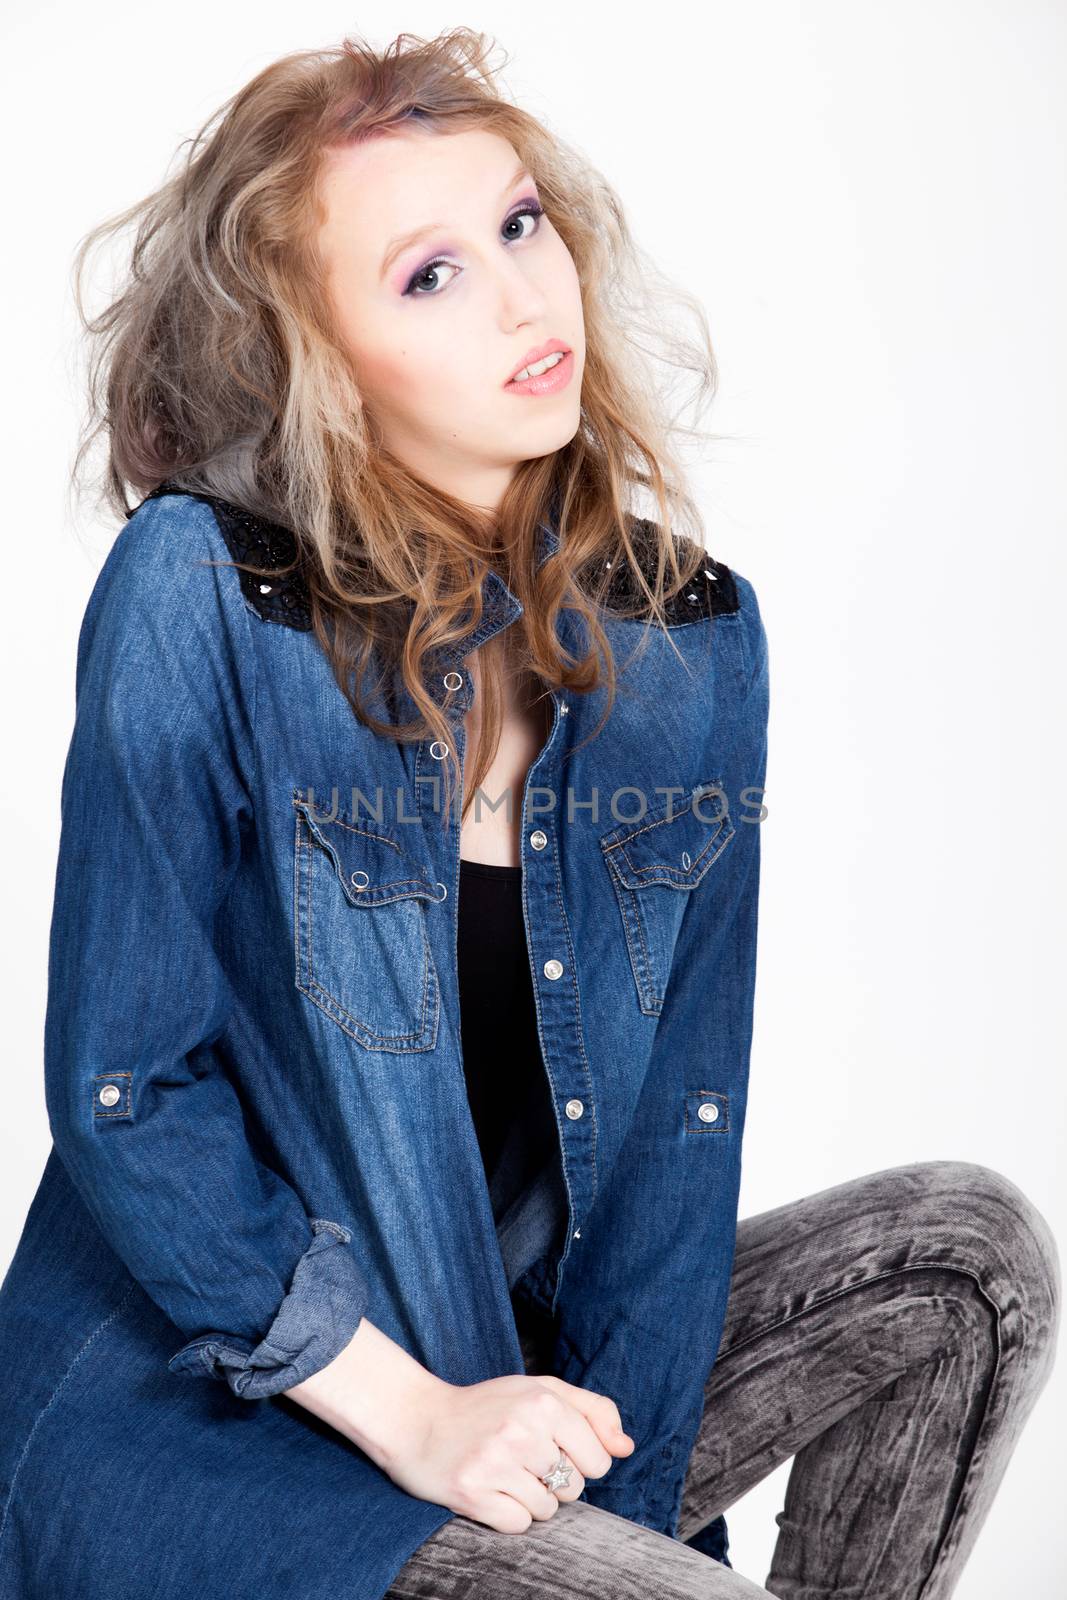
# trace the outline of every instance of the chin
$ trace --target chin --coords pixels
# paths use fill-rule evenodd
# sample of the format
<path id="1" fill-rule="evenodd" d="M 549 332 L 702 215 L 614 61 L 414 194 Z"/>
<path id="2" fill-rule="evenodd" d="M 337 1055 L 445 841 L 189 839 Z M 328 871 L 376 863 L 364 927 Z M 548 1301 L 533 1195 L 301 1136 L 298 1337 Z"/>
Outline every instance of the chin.
<path id="1" fill-rule="evenodd" d="M 576 436 L 580 423 L 580 408 L 571 408 L 565 417 L 546 417 L 532 419 L 528 427 L 518 431 L 518 440 L 521 444 L 525 459 L 548 455 L 564 447 Z"/>

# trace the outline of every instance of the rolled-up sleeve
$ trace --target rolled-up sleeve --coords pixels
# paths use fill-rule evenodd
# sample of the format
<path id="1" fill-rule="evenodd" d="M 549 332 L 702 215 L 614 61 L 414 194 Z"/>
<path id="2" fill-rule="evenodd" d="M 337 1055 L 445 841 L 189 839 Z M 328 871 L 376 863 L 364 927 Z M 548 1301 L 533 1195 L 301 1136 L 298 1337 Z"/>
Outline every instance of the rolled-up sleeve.
<path id="1" fill-rule="evenodd" d="M 217 945 L 218 917 L 254 826 L 255 670 L 249 615 L 232 568 L 210 564 L 230 559 L 210 506 L 182 496 L 146 501 L 119 533 L 90 595 L 78 641 L 75 720 L 62 780 L 60 837 L 50 938 L 45 1038 L 46 1104 L 53 1141 L 73 1183 L 109 1245 L 186 1340 L 169 1361 L 170 1371 L 224 1379 L 236 1394 L 251 1399 L 283 1392 L 330 1362 L 350 1342 L 366 1309 L 367 1283 L 344 1219 L 311 1216 L 293 1185 L 261 1160 L 249 1140 L 242 1100 L 217 1045 L 235 1000 Z"/>

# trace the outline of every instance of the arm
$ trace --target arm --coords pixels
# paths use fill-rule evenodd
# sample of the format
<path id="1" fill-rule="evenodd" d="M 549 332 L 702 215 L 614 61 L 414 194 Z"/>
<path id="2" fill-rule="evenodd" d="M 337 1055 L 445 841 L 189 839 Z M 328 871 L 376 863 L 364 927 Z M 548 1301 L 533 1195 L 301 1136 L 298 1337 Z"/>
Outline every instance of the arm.
<path id="1" fill-rule="evenodd" d="M 354 1337 L 330 1363 L 287 1391 L 287 1395 L 360 1447 L 374 1462 L 392 1475 L 413 1453 L 413 1443 L 419 1440 L 432 1407 L 445 1405 L 453 1387 L 435 1376 L 364 1316 Z"/>
<path id="2" fill-rule="evenodd" d="M 309 1217 L 294 1188 L 257 1159 L 246 1137 L 241 1104 L 213 1049 L 234 1002 L 214 941 L 214 926 L 253 820 L 255 678 L 249 615 L 232 569 L 203 564 L 229 555 L 208 505 L 164 497 L 144 504 L 120 532 L 92 591 L 78 640 L 75 724 L 63 775 L 60 839 L 50 940 L 45 1040 L 46 1103 L 54 1145 L 109 1246 L 188 1341 L 171 1357 L 170 1370 L 226 1380 L 235 1393 L 250 1399 L 281 1392 L 328 1363 L 350 1342 L 366 1306 L 366 1287 L 345 1227 L 334 1219 Z"/>

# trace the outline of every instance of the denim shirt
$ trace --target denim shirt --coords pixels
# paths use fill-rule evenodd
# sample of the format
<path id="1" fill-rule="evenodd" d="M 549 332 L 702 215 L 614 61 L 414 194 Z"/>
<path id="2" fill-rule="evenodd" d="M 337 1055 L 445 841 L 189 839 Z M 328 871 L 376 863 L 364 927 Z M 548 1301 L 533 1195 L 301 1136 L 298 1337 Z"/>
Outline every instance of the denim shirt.
<path id="1" fill-rule="evenodd" d="M 524 783 L 521 808 L 522 897 L 540 1040 L 559 1132 L 559 1157 L 497 1225 L 464 1087 L 456 956 L 460 807 L 441 828 L 441 747 L 380 738 L 357 722 L 314 635 L 300 579 L 252 579 L 229 563 L 287 556 L 286 534 L 224 503 L 161 486 L 129 516 L 98 575 L 78 638 L 76 719 L 64 773 L 45 1031 L 46 1102 L 54 1145 L 31 1218 L 64 1190 L 71 1261 L 68 1313 L 92 1273 L 162 1311 L 174 1342 L 157 1356 L 166 1381 L 226 1387 L 245 1404 L 269 1400 L 326 1365 L 348 1344 L 364 1315 L 440 1378 L 460 1386 L 524 1370 L 514 1312 L 520 1300 L 547 1328 L 546 1372 L 614 1398 L 636 1448 L 583 1490 L 582 1499 L 675 1537 L 683 1484 L 722 1327 L 733 1256 L 751 1036 L 768 698 L 767 642 L 751 583 L 711 557 L 633 659 L 642 621 L 605 619 L 619 674 L 617 702 L 601 734 L 577 750 L 601 712 L 604 694 L 553 693 L 551 730 Z M 409 1495 L 347 1441 L 343 1444 L 361 1485 L 361 1561 L 347 1583 L 354 1600 L 379 1600 L 406 1556 L 454 1513 Z M 463 659 L 522 614 L 516 595 L 490 570 L 475 632 L 434 656 L 425 684 L 446 711 L 460 760 L 473 687 Z M 47 1296 L 39 1250 L 24 1242 L 0 1298 Z M 415 706 L 396 672 L 379 689 L 374 710 L 407 721 Z M 37 1424 L 44 1388 L 16 1401 L 12 1460 Z M 558 622 L 562 643 L 584 652 L 583 619 L 568 608 Z M 559 548 L 554 517 L 539 528 L 539 563 Z"/>

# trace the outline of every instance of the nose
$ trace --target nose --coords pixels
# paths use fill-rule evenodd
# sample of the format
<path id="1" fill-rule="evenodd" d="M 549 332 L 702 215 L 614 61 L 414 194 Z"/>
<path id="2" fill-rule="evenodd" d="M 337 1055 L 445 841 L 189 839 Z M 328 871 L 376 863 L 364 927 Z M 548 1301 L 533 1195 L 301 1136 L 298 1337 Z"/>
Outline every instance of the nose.
<path id="1" fill-rule="evenodd" d="M 498 323 L 501 331 L 510 335 L 523 326 L 537 326 L 546 330 L 546 337 L 554 330 L 548 328 L 550 305 L 548 297 L 529 266 L 522 263 L 513 255 L 500 262 L 497 275 Z M 505 381 L 510 374 L 503 373 L 500 381 Z"/>

